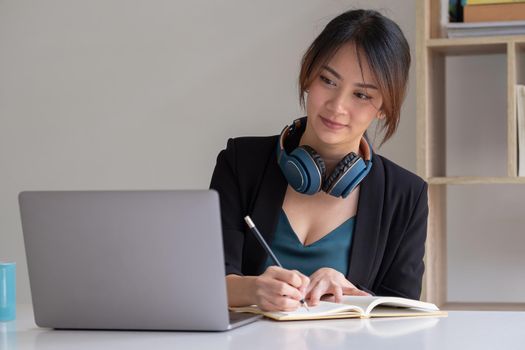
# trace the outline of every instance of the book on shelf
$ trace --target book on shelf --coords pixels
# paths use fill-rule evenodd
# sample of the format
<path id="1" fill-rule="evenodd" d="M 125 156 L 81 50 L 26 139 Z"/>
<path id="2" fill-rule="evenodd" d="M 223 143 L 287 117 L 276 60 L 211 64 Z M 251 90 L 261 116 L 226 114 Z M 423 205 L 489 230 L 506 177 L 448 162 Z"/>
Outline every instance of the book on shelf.
<path id="1" fill-rule="evenodd" d="M 448 38 L 471 37 L 489 36 L 502 35 L 521 35 L 525 34 L 525 21 L 504 21 L 502 22 L 484 22 L 462 23 L 449 23 L 445 24 Z"/>
<path id="2" fill-rule="evenodd" d="M 525 20 L 525 2 L 514 2 L 512 3 L 501 3 L 478 5 L 473 5 L 467 4 L 463 10 L 463 19 L 465 23 L 477 22 L 506 21 L 516 21 Z"/>
<path id="3" fill-rule="evenodd" d="M 230 310 L 237 312 L 246 312 L 260 314 L 272 319 L 280 321 L 311 320 L 347 318 L 397 317 L 432 316 L 446 316 L 447 312 L 441 311 L 435 304 L 405 298 L 395 297 L 353 296 L 343 296 L 341 303 L 337 303 L 321 301 L 318 305 L 307 308 L 301 307 L 294 311 L 290 312 L 264 312 L 255 305 L 243 307 L 231 307 Z"/>
<path id="4" fill-rule="evenodd" d="M 517 121 L 517 136 L 518 170 L 518 176 L 525 177 L 525 85 L 516 85 Z"/>
<path id="5" fill-rule="evenodd" d="M 441 17 L 442 15 L 441 23 L 456 22 L 463 22 L 463 7 L 465 4 L 465 0 L 441 0 Z"/>

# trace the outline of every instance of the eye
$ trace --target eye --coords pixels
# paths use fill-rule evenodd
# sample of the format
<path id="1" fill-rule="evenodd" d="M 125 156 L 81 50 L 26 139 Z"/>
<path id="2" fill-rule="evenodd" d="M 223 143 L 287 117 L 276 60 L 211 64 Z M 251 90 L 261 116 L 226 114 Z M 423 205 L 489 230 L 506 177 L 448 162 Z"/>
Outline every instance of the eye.
<path id="1" fill-rule="evenodd" d="M 325 84 L 333 86 L 336 86 L 336 83 L 328 78 L 322 75 L 320 75 L 320 78 Z"/>
<path id="2" fill-rule="evenodd" d="M 358 92 L 354 93 L 354 95 L 359 99 L 364 100 L 368 100 L 372 99 L 372 97 L 362 93 Z"/>

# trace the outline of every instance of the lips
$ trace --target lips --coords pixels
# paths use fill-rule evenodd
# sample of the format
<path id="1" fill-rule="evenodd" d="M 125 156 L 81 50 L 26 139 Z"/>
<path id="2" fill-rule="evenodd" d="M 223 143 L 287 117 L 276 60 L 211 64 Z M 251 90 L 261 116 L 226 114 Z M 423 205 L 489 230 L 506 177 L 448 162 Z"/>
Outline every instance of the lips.
<path id="1" fill-rule="evenodd" d="M 346 125 L 335 122 L 321 116 L 320 117 L 320 118 L 323 124 L 329 129 L 334 130 L 338 130 L 342 129 L 346 127 Z"/>

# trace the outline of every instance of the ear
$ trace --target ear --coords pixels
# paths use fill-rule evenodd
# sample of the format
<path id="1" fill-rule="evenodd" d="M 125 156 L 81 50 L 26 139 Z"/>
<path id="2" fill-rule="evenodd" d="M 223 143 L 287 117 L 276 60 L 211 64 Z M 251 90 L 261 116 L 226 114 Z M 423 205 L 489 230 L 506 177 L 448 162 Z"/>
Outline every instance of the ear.
<path id="1" fill-rule="evenodd" d="M 386 118 L 386 116 L 383 110 L 379 110 L 377 116 L 377 118 L 380 120 L 384 120 L 382 119 Z"/>
<path id="2" fill-rule="evenodd" d="M 304 92 L 308 94 L 310 90 L 310 87 L 312 83 L 311 81 L 307 84 L 306 85 L 304 89 Z"/>

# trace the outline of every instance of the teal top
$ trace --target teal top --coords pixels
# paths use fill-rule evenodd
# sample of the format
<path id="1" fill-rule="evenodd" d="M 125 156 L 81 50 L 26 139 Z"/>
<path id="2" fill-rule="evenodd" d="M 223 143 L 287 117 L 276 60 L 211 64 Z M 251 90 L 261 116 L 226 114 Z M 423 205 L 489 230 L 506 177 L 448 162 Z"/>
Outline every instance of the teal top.
<path id="1" fill-rule="evenodd" d="M 290 224 L 285 212 L 281 209 L 274 238 L 270 245 L 272 250 L 284 268 L 292 270 L 298 270 L 308 277 L 320 268 L 325 267 L 333 268 L 346 276 L 348 271 L 349 263 L 349 255 L 354 227 L 355 216 L 350 218 L 335 229 L 317 241 L 309 245 L 303 245 L 299 240 L 296 234 Z M 269 266 L 275 265 L 269 256 L 267 257 L 263 271 Z"/>

